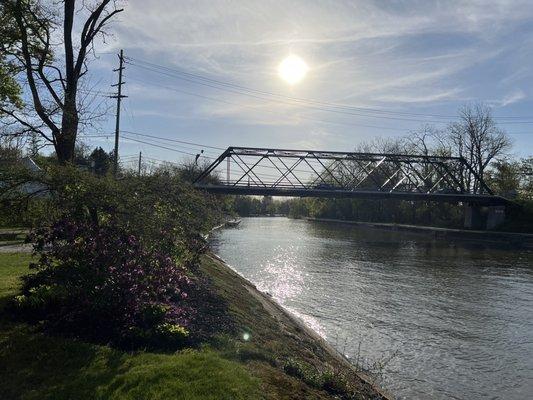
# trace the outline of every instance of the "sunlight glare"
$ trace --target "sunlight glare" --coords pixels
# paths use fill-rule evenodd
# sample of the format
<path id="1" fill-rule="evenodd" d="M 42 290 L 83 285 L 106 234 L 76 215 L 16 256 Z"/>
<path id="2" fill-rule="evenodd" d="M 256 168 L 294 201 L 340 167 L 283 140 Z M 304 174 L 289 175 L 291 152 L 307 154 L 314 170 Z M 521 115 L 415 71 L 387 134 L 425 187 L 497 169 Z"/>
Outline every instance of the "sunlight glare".
<path id="1" fill-rule="evenodd" d="M 281 78 L 289 84 L 293 85 L 298 83 L 304 79 L 309 69 L 308 65 L 307 65 L 303 59 L 298 56 L 291 54 L 284 59 L 278 66 L 278 73 Z"/>

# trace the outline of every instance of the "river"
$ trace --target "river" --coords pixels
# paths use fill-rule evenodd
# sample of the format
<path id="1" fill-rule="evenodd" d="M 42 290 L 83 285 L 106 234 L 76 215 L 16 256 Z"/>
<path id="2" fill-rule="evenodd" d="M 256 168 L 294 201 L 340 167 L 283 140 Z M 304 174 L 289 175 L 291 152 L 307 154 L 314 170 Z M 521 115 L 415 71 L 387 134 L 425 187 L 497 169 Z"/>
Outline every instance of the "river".
<path id="1" fill-rule="evenodd" d="M 237 271 L 302 319 L 348 357 L 367 364 L 394 356 L 382 370 L 382 386 L 401 399 L 502 399 L 508 400 L 533 398 L 533 252 L 519 249 L 500 249 L 473 243 L 461 244 L 435 240 L 423 235 L 389 231 L 338 224 L 276 218 L 244 218 L 239 227 L 220 230 L 211 237 L 211 245 L 214 251 Z"/>

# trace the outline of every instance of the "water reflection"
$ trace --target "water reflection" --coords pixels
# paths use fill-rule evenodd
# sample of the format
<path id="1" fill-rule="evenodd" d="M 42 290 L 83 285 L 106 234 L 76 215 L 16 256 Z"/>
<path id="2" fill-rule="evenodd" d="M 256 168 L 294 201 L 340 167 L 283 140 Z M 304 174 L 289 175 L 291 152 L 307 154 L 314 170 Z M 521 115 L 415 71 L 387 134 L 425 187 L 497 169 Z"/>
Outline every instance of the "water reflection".
<path id="1" fill-rule="evenodd" d="M 358 228 L 345 225 L 315 223 L 277 218 L 244 219 L 239 228 L 223 230 L 214 236 L 212 245 L 215 251 L 246 277 L 302 318 L 346 354 L 354 357 L 361 348 L 362 357 L 376 359 L 396 350 L 399 355 L 386 367 L 385 382 L 394 392 L 407 398 L 521 399 L 533 392 L 533 287 L 532 252 L 516 250 L 510 251 L 476 243 L 446 243 L 423 235 Z"/>

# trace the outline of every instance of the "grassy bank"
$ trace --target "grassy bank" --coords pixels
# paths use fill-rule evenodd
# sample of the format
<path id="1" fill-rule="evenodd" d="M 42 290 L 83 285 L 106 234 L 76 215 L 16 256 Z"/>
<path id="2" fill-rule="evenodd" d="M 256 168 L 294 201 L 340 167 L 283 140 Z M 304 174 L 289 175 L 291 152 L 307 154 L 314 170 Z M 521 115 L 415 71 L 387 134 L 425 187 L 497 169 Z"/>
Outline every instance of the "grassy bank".
<path id="1" fill-rule="evenodd" d="M 236 321 L 237 331 L 234 335 L 219 336 L 216 340 L 197 349 L 171 353 L 125 352 L 107 347 L 59 337 L 49 337 L 39 332 L 38 328 L 9 320 L 2 309 L 0 322 L 0 398 L 7 399 L 270 399 L 329 399 L 337 395 L 347 398 L 361 399 L 380 398 L 372 387 L 366 383 L 317 337 L 292 319 L 266 296 L 255 291 L 253 287 L 224 265 L 210 256 L 203 256 L 202 269 L 211 276 L 215 288 L 229 304 L 229 311 Z M 29 254 L 0 254 L 0 308 L 4 308 L 7 299 L 16 293 L 21 275 L 28 272 Z"/>

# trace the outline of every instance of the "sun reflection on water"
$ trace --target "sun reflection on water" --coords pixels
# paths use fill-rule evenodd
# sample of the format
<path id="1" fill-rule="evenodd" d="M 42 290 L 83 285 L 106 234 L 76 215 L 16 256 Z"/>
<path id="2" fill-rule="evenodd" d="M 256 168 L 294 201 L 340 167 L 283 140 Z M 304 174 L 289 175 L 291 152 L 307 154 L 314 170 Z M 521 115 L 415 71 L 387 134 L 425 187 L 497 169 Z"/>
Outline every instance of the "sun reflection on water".
<path id="1" fill-rule="evenodd" d="M 304 270 L 297 260 L 301 251 L 298 246 L 276 246 L 273 257 L 263 264 L 260 269 L 262 272 L 256 281 L 256 285 L 258 289 L 269 294 L 279 303 L 284 306 L 287 310 L 300 319 L 309 327 L 323 337 L 327 337 L 325 331 L 318 321 L 313 317 L 302 313 L 290 306 L 291 300 L 297 299 L 304 291 L 309 289 L 309 285 Z"/>
<path id="2" fill-rule="evenodd" d="M 298 264 L 295 256 L 298 252 L 297 246 L 286 246 L 288 247 L 277 246 L 273 257 L 260 267 L 263 273 L 257 285 L 259 289 L 270 294 L 277 300 L 282 303 L 293 298 L 301 293 L 304 289 L 305 281 L 301 268 Z"/>

